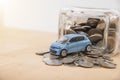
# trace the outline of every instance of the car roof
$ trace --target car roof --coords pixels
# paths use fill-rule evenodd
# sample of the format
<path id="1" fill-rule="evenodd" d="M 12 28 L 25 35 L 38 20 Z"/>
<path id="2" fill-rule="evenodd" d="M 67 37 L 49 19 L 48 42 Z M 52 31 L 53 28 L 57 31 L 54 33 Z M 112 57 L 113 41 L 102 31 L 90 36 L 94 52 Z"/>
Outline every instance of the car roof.
<path id="1" fill-rule="evenodd" d="M 76 37 L 82 36 L 86 37 L 86 35 L 82 34 L 69 34 L 65 35 L 65 36 L 70 39 Z"/>

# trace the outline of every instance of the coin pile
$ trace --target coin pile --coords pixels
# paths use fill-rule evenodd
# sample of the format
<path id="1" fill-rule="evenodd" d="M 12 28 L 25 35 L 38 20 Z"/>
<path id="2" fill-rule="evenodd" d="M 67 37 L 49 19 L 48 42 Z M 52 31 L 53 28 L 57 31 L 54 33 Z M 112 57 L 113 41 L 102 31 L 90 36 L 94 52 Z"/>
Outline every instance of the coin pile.
<path id="1" fill-rule="evenodd" d="M 66 29 L 65 34 L 84 34 L 89 38 L 93 45 L 97 45 L 99 42 L 103 41 L 103 39 L 104 35 L 103 35 L 106 25 L 104 21 L 105 20 L 101 20 L 97 18 L 87 18 L 89 19 L 85 22 L 87 23 L 79 23 L 75 22 L 74 25 L 73 25 L 68 29 Z"/>
<path id="2" fill-rule="evenodd" d="M 108 56 L 109 55 L 104 53 L 104 50 L 99 49 L 95 48 L 94 48 L 89 52 L 80 52 L 69 55 L 65 57 L 56 56 L 51 54 L 52 53 L 47 51 L 45 52 L 40 52 L 35 54 L 39 55 L 43 55 L 43 62 L 48 65 L 53 66 L 59 66 L 64 64 L 65 65 L 73 65 L 81 67 L 90 68 L 91 68 L 97 65 L 97 66 L 101 66 L 101 67 L 113 69 L 116 68 L 116 64 L 114 64 L 112 59 Z"/>

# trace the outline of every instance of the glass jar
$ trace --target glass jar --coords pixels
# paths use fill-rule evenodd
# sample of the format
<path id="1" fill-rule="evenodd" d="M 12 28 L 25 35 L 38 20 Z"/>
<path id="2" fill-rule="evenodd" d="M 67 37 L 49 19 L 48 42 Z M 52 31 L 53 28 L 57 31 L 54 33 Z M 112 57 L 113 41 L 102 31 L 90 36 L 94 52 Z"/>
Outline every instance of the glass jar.
<path id="1" fill-rule="evenodd" d="M 109 53 L 110 55 L 119 53 L 118 48 L 119 31 L 120 23 L 119 25 L 120 21 L 119 12 L 115 10 L 109 9 L 103 9 L 87 8 L 65 8 L 60 11 L 59 20 L 59 37 L 60 37 L 66 34 L 85 34 L 90 40 L 93 46 L 103 49 Z"/>

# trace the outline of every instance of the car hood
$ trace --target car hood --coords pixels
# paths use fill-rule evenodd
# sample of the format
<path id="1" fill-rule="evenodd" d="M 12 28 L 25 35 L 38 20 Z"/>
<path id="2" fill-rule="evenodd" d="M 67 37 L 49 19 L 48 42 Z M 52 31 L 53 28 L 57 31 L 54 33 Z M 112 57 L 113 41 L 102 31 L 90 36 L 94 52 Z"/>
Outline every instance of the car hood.
<path id="1" fill-rule="evenodd" d="M 58 42 L 53 42 L 55 43 L 52 43 L 51 47 L 57 48 L 61 48 L 65 45 Z"/>

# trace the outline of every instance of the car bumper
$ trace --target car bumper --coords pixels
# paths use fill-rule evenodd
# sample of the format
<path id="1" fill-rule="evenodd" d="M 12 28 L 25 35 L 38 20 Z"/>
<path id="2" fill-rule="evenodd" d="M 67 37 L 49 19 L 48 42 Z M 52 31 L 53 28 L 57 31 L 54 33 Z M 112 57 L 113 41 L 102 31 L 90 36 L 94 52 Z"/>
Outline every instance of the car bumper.
<path id="1" fill-rule="evenodd" d="M 50 49 L 51 54 L 56 55 L 60 55 L 61 50 L 59 49 Z"/>

